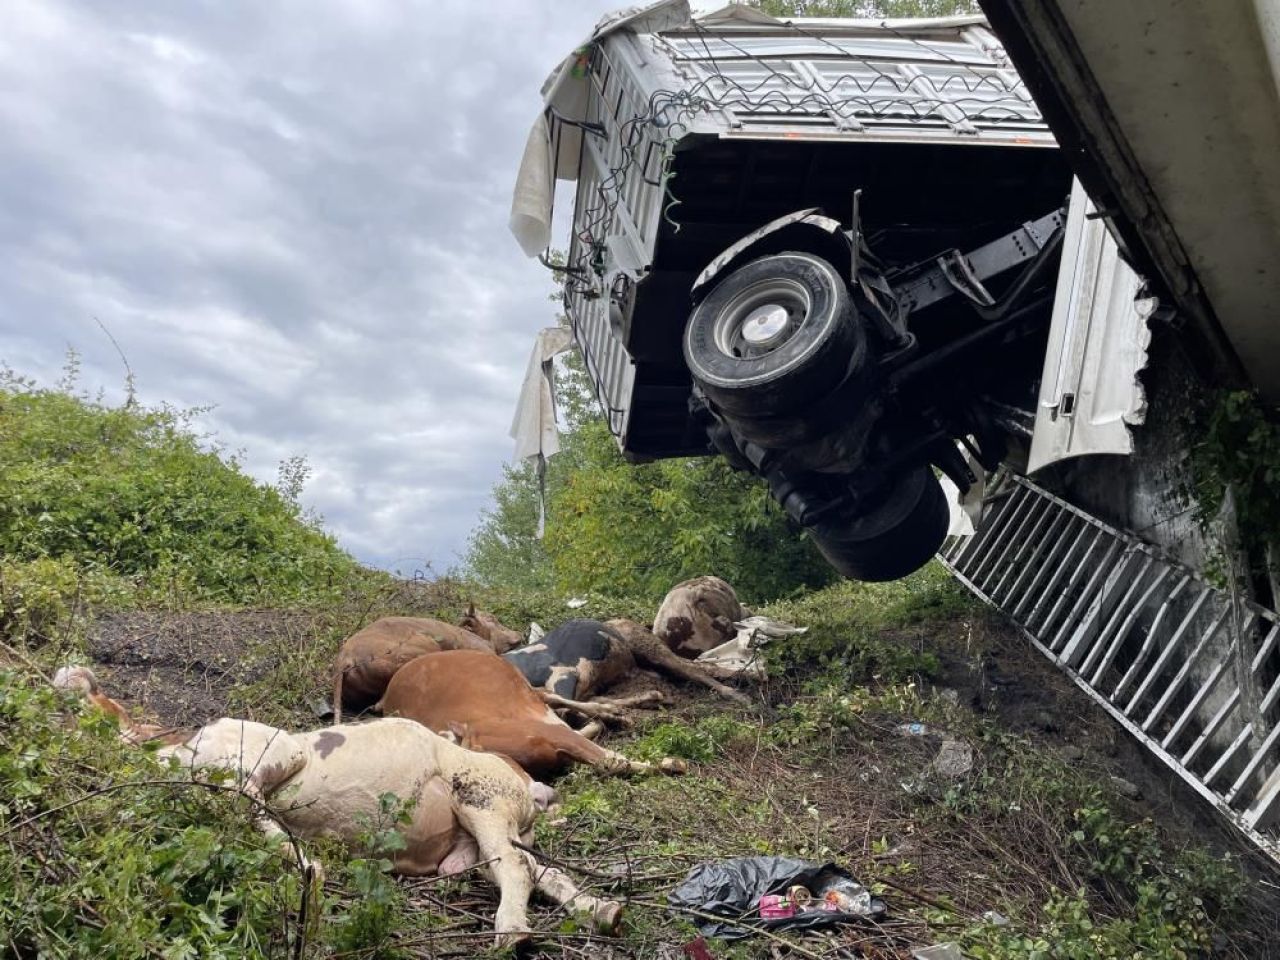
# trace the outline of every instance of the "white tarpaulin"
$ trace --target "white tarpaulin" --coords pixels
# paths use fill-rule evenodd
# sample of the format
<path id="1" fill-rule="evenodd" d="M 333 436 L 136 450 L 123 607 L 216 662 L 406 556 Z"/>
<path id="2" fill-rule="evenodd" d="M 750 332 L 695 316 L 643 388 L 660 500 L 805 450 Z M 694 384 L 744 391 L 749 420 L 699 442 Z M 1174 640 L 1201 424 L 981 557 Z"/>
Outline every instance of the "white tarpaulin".
<path id="1" fill-rule="evenodd" d="M 517 461 L 539 456 L 545 459 L 559 452 L 559 436 L 557 428 L 553 387 L 552 363 L 555 356 L 567 350 L 572 345 L 572 334 L 567 328 L 558 326 L 543 329 L 538 334 L 525 374 L 510 434 L 516 442 L 514 457 Z"/>
<path id="2" fill-rule="evenodd" d="M 537 537 L 542 537 L 545 521 L 545 502 L 544 491 L 546 460 L 560 451 L 555 406 L 553 368 L 554 358 L 572 345 L 572 334 L 568 328 L 556 326 L 543 329 L 539 333 L 527 367 L 510 433 L 515 442 L 514 460 L 535 459 L 539 488 L 539 514 Z"/>
<path id="3" fill-rule="evenodd" d="M 608 15 L 598 23 L 593 33 L 554 70 L 541 90 L 547 110 L 539 115 L 530 132 L 517 176 L 509 222 L 509 228 L 527 256 L 534 257 L 544 252 L 550 242 L 555 179 L 575 180 L 578 175 L 582 131 L 572 123 L 585 120 L 589 97 L 589 82 L 586 69 L 591 44 L 620 29 L 629 28 L 639 33 L 653 33 L 687 24 L 691 20 L 687 0 L 661 0 L 651 5 L 630 8 Z"/>

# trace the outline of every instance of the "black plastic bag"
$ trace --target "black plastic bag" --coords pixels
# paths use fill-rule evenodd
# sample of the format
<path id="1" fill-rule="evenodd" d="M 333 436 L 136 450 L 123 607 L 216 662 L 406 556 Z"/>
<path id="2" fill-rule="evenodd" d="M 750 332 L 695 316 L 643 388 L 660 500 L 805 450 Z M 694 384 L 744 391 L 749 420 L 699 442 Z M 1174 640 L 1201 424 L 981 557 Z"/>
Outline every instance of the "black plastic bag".
<path id="1" fill-rule="evenodd" d="M 821 864 L 784 857 L 749 857 L 707 862 L 695 866 L 680 886 L 668 896 L 672 908 L 694 909 L 735 921 L 731 924 L 691 916 L 703 936 L 734 939 L 750 936 L 750 927 L 774 930 L 812 928 L 863 919 L 877 919 L 887 911 L 883 901 L 870 896 L 867 910 L 862 912 L 840 912 L 821 910 L 807 910 L 786 918 L 762 919 L 759 913 L 760 900 L 765 895 L 786 893 L 792 886 L 803 886 L 820 902 L 827 890 L 835 886 L 846 889 L 859 886 L 847 872 L 831 863 Z"/>

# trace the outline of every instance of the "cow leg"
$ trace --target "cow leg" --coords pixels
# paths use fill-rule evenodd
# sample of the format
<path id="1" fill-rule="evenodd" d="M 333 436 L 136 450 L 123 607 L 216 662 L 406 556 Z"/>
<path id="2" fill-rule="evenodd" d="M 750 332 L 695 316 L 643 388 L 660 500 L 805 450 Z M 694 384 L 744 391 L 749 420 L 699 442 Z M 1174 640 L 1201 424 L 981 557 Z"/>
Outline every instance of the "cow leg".
<path id="1" fill-rule="evenodd" d="M 616 900 L 604 900 L 581 892 L 567 875 L 553 866 L 534 866 L 534 882 L 539 892 L 576 914 L 589 917 L 598 932 L 607 935 L 615 934 L 621 920 L 622 908 Z"/>
<path id="2" fill-rule="evenodd" d="M 605 750 L 606 756 L 603 760 L 593 764 L 596 768 L 611 775 L 648 775 L 656 773 L 681 774 L 688 772 L 688 764 L 683 760 L 672 758 L 664 758 L 655 764 L 639 761 L 633 761 L 614 751 Z"/>
<path id="3" fill-rule="evenodd" d="M 578 735 L 590 741 L 594 741 L 605 729 L 604 724 L 600 721 L 596 720 L 592 720 L 584 726 L 576 731 Z"/>
<path id="4" fill-rule="evenodd" d="M 603 747 L 585 738 L 575 731 L 562 724 L 546 723 L 542 732 L 542 739 L 560 755 L 574 761 L 589 765 L 609 775 L 647 775 L 655 773 L 684 774 L 688 769 L 686 761 L 666 757 L 657 764 L 631 760 L 623 755 Z"/>
<path id="5" fill-rule="evenodd" d="M 591 704 L 602 704 L 619 708 L 656 708 L 666 703 L 666 696 L 660 690 L 650 690 L 634 695 L 616 698 L 610 697 L 597 697 L 590 701 Z"/>
<path id="6" fill-rule="evenodd" d="M 554 708 L 571 710 L 591 719 L 607 721 L 620 725 L 629 725 L 630 721 L 621 708 L 609 702 L 572 700 L 551 692 L 543 690 L 538 691 L 544 703 Z"/>
<path id="7" fill-rule="evenodd" d="M 627 624 L 625 629 L 616 621 L 610 621 L 611 625 L 623 635 L 636 659 L 670 675 L 705 686 L 726 698 L 744 704 L 751 704 L 751 699 L 744 694 L 716 680 L 693 663 L 675 654 L 652 633 L 637 624 Z"/>
<path id="8" fill-rule="evenodd" d="M 512 841 L 517 832 L 511 819 L 491 809 L 460 805 L 457 813 L 463 826 L 475 839 L 479 858 L 490 862 L 487 868 L 500 892 L 499 904 L 495 918 L 495 930 L 499 946 L 507 946 L 529 938 L 527 911 L 528 900 L 533 888 L 531 859 L 515 847 Z"/>

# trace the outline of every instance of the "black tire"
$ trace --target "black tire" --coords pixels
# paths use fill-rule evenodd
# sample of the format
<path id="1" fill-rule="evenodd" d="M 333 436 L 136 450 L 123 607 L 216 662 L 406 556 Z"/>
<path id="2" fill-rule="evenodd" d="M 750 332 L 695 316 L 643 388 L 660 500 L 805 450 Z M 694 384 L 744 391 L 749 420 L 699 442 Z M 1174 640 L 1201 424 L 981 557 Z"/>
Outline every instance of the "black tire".
<path id="1" fill-rule="evenodd" d="M 943 489 L 930 467 L 926 466 L 901 478 L 885 501 L 872 511 L 849 519 L 815 525 L 810 532 L 821 552 L 838 572 L 850 579 L 877 582 L 898 579 L 925 565 L 943 544 L 949 525 L 949 509 Z"/>
<path id="2" fill-rule="evenodd" d="M 720 412 L 730 418 L 784 417 L 803 410 L 810 402 L 834 389 L 846 375 L 865 363 L 866 341 L 849 292 L 837 270 L 824 259 L 805 252 L 783 252 L 748 262 L 721 281 L 693 311 L 684 330 L 684 357 L 693 378 Z"/>

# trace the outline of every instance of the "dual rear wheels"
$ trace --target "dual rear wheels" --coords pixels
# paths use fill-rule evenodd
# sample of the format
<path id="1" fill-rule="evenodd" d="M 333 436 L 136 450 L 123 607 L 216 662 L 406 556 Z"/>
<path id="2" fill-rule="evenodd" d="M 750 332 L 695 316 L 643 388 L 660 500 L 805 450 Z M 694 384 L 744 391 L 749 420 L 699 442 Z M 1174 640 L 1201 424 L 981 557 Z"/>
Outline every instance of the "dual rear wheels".
<path id="1" fill-rule="evenodd" d="M 865 331 L 846 283 L 830 262 L 806 252 L 783 252 L 749 262 L 722 280 L 694 310 L 684 332 L 684 357 L 695 382 L 736 436 L 776 451 L 813 438 L 816 408 L 842 387 L 868 377 L 870 364 Z M 816 523 L 808 528 L 825 557 L 841 574 L 856 580 L 894 580 L 925 564 L 941 545 L 948 526 L 948 507 L 941 487 L 928 464 L 907 470 L 893 480 L 869 508 Z"/>

